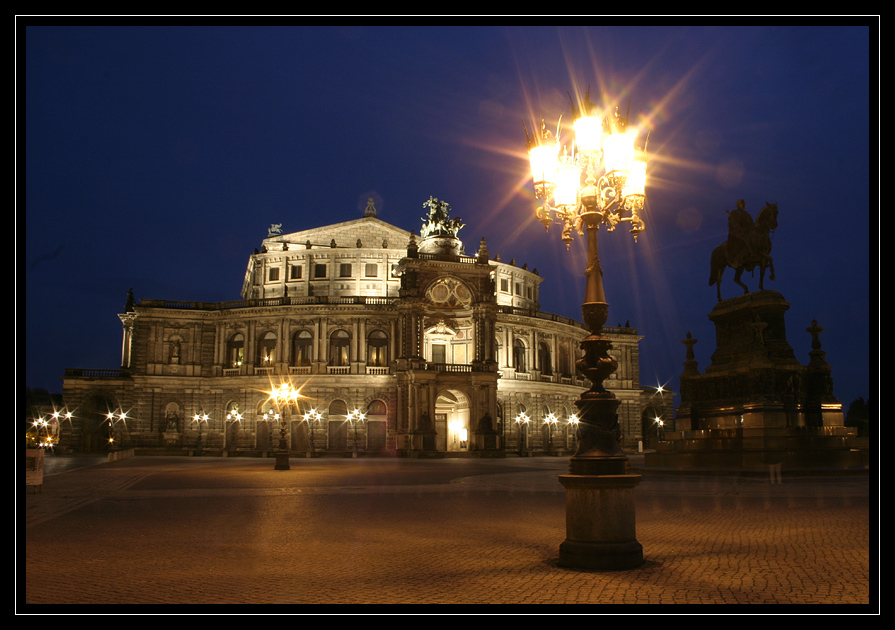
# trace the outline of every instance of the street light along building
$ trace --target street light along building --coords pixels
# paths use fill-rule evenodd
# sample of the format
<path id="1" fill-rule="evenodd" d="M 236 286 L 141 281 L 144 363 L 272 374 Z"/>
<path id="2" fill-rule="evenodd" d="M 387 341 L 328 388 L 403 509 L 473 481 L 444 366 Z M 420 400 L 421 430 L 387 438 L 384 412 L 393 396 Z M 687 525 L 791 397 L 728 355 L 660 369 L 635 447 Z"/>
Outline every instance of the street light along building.
<path id="1" fill-rule="evenodd" d="M 574 403 L 587 383 L 573 369 L 586 328 L 575 320 L 538 311 L 541 278 L 536 271 L 490 259 L 483 237 L 475 255 L 466 255 L 457 233 L 463 225 L 445 202 L 430 198 L 419 236 L 380 220 L 371 199 L 362 218 L 288 234 L 275 224 L 248 262 L 240 300 L 216 303 L 134 299 L 131 291 L 121 320 L 123 329 L 121 369 L 66 369 L 63 392 L 67 407 L 78 411 L 61 436 L 62 447 L 85 451 L 104 449 L 111 430 L 117 444 L 145 452 L 217 452 L 224 455 L 263 454 L 275 450 L 281 421 L 286 423 L 288 448 L 295 456 L 350 453 L 419 456 L 469 453 L 481 455 L 567 453 L 575 446 Z M 612 353 L 620 367 L 606 384 L 620 401 L 619 422 L 625 447 L 634 448 L 659 417 L 672 418 L 671 396 L 639 387 L 639 334 L 628 326 L 603 330 L 613 341 Z M 282 404 L 269 394 L 285 382 L 301 390 L 296 403 Z M 108 427 L 108 413 L 126 413 L 125 420 Z"/>

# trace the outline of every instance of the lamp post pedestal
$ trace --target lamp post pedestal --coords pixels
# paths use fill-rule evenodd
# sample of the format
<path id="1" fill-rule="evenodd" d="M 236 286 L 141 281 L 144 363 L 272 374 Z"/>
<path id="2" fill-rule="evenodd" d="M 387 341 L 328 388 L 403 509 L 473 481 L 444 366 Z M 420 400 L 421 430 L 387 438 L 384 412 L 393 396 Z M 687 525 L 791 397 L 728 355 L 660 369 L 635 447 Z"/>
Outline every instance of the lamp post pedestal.
<path id="1" fill-rule="evenodd" d="M 642 477 L 635 474 L 589 475 L 569 474 L 558 477 L 566 492 L 566 539 L 560 546 L 560 565 L 568 567 L 607 570 L 619 570 L 636 568 L 644 563 L 642 546 L 636 539 L 635 524 L 634 489 Z"/>

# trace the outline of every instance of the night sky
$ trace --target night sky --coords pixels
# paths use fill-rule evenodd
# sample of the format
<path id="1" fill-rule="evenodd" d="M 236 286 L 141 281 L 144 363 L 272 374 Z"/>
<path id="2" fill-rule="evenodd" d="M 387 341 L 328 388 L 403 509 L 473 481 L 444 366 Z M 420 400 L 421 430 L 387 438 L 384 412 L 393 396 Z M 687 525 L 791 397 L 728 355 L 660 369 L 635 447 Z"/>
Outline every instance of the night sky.
<path id="1" fill-rule="evenodd" d="M 837 398 L 846 406 L 857 397 L 877 399 L 877 356 L 879 280 L 874 272 L 872 315 L 869 260 L 877 260 L 878 184 L 877 112 L 878 71 L 875 48 L 878 24 L 849 26 L 777 27 L 453 27 L 29 26 L 18 29 L 18 170 L 17 205 L 26 226 L 26 246 L 16 248 L 17 296 L 24 278 L 24 314 L 25 386 L 60 392 L 65 368 L 117 368 L 120 364 L 121 314 L 130 287 L 137 298 L 221 302 L 238 299 L 248 259 L 275 222 L 287 233 L 359 218 L 371 196 L 382 220 L 418 232 L 428 197 L 444 198 L 467 225 L 459 234 L 471 254 L 484 235 L 490 254 L 536 268 L 542 277 L 541 310 L 579 319 L 584 290 L 584 238 L 578 238 L 567 253 L 558 224 L 547 233 L 535 218 L 522 121 L 530 130 L 541 113 L 554 128 L 559 115 L 570 122 L 569 95 L 591 90 L 592 99 L 630 109 L 631 122 L 650 130 L 645 231 L 636 243 L 624 227 L 598 235 L 611 325 L 630 323 L 641 335 L 641 384 L 679 387 L 688 330 L 696 338 L 695 357 L 704 372 L 715 349 L 714 329 L 707 316 L 716 303 L 715 288 L 708 285 L 710 252 L 727 238 L 727 214 L 741 197 L 754 218 L 766 202 L 777 202 L 780 215 L 772 250 L 777 280 L 764 283 L 788 299 L 787 336 L 800 363 L 808 364 L 812 337 L 804 330 L 817 319 Z M 728 268 L 722 289 L 725 299 L 741 294 Z M 758 278 L 745 273 L 746 285 L 757 290 Z"/>

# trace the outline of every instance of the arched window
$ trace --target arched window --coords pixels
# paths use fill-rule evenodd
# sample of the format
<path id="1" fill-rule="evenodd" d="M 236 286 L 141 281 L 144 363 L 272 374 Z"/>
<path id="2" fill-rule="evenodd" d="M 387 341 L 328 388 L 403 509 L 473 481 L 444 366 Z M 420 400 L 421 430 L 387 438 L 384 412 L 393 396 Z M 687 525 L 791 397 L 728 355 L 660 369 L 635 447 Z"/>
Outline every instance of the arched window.
<path id="1" fill-rule="evenodd" d="M 330 337 L 329 365 L 334 366 L 349 366 L 349 352 L 350 336 L 348 332 L 344 330 L 335 330 Z"/>
<path id="2" fill-rule="evenodd" d="M 559 348 L 559 368 L 561 375 L 567 377 L 571 375 L 571 370 L 569 350 L 566 343 L 562 343 Z"/>
<path id="3" fill-rule="evenodd" d="M 276 334 L 272 332 L 267 332 L 260 338 L 258 345 L 257 361 L 256 365 L 260 367 L 271 367 L 275 361 L 275 354 L 277 342 Z"/>
<path id="4" fill-rule="evenodd" d="M 545 375 L 552 375 L 552 365 L 550 349 L 547 343 L 541 342 L 538 347 L 538 360 L 541 373 Z"/>
<path id="5" fill-rule="evenodd" d="M 526 348 L 523 341 L 517 338 L 514 342 L 513 347 L 513 364 L 517 372 L 527 372 L 526 359 Z"/>
<path id="6" fill-rule="evenodd" d="M 242 333 L 235 333 L 230 339 L 227 345 L 227 360 L 229 365 L 233 367 L 238 367 L 242 365 L 244 361 L 244 337 Z"/>
<path id="7" fill-rule="evenodd" d="M 292 366 L 307 366 L 311 365 L 312 355 L 312 334 L 308 331 L 305 330 L 297 332 L 293 337 L 292 356 Z"/>
<path id="8" fill-rule="evenodd" d="M 388 364 L 388 337 L 384 332 L 377 330 L 371 332 L 368 336 L 367 363 L 369 366 L 380 367 L 386 367 Z"/>

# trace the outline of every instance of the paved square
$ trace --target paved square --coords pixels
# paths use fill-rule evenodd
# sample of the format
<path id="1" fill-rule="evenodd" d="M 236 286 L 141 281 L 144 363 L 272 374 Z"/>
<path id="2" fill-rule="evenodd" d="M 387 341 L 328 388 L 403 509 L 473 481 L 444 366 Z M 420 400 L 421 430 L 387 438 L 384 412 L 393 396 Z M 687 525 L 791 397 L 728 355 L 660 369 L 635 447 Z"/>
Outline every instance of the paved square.
<path id="1" fill-rule="evenodd" d="M 806 478 L 784 477 L 782 484 L 769 484 L 767 479 L 645 476 L 636 490 L 637 538 L 644 548 L 645 564 L 638 569 L 614 572 L 570 570 L 557 566 L 559 544 L 565 539 L 565 494 L 556 477 L 567 472 L 568 458 L 446 459 L 292 459 L 290 471 L 273 471 L 273 459 L 248 459 L 138 457 L 45 476 L 41 492 L 25 491 L 19 514 L 19 566 L 25 566 L 24 592 L 19 581 L 18 601 L 30 604 L 226 604 L 526 604 L 851 604 L 863 612 L 875 612 L 877 583 L 870 576 L 877 555 L 870 531 L 870 482 L 868 477 Z M 595 613 L 610 610 L 584 606 L 562 608 L 554 612 Z M 294 607 L 283 611 L 308 614 L 319 609 Z M 25 612 L 48 612 L 40 606 L 26 606 Z M 383 606 L 382 613 L 398 613 L 403 609 Z M 613 612 L 636 612 L 627 606 Z"/>

